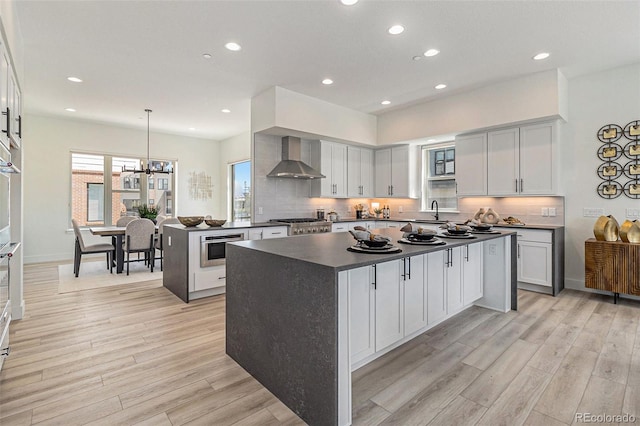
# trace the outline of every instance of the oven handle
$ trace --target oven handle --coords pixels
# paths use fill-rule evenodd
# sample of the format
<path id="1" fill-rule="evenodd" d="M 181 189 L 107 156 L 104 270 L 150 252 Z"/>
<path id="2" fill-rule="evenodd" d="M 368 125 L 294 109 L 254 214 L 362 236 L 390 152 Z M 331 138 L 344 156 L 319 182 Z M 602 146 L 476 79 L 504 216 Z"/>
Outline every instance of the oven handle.
<path id="1" fill-rule="evenodd" d="M 216 236 L 202 236 L 201 238 L 201 242 L 204 243 L 210 241 L 231 240 L 229 241 L 243 240 L 245 235 L 241 234 L 226 234 L 228 235 Z"/>

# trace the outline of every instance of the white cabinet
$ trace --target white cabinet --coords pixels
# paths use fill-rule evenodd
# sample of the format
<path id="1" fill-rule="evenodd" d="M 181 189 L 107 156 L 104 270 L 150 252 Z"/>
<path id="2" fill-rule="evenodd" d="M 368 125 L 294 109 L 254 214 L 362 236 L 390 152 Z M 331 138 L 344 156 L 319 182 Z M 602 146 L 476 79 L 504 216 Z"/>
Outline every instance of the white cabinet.
<path id="1" fill-rule="evenodd" d="M 14 74 L 11 70 L 9 70 L 8 91 L 8 97 L 9 117 L 8 121 L 9 131 L 9 136 L 13 147 L 21 147 L 21 112 L 22 104 L 21 93 Z"/>
<path id="2" fill-rule="evenodd" d="M 487 134 L 482 134 L 456 137 L 455 141 L 456 159 L 456 167 L 457 171 L 456 175 L 457 193 L 458 196 L 470 196 L 487 195 Z"/>
<path id="3" fill-rule="evenodd" d="M 347 193 L 348 197 L 373 197 L 373 151 L 369 149 L 350 146 L 347 147 Z"/>
<path id="4" fill-rule="evenodd" d="M 317 197 L 347 198 L 347 145 L 330 142 L 320 141 L 311 145 L 311 166 L 319 170 L 327 178 L 319 179 L 313 179 L 311 182 L 310 196 Z"/>
<path id="5" fill-rule="evenodd" d="M 397 147 L 375 150 L 375 197 L 418 198 L 420 181 L 419 174 L 419 146 L 402 145 Z"/>
<path id="6" fill-rule="evenodd" d="M 376 264 L 374 269 L 375 305 L 375 344 L 376 352 L 400 340 L 403 336 L 403 296 L 402 292 L 403 288 L 400 280 L 401 268 L 401 261 L 393 261 Z"/>
<path id="7" fill-rule="evenodd" d="M 447 316 L 458 311 L 463 307 L 462 269 L 462 247 L 455 247 L 446 250 L 447 262 L 445 269 L 446 292 L 447 304 Z"/>
<path id="8" fill-rule="evenodd" d="M 352 365 L 367 357 L 375 353 L 375 291 L 373 283 L 373 266 L 367 266 L 347 271 L 349 299 L 350 342 L 351 360 Z"/>
<path id="9" fill-rule="evenodd" d="M 8 125 L 9 127 L 7 111 L 9 105 L 9 97 L 8 93 L 10 66 L 4 48 L 0 48 L 0 112 L 3 114 L 0 117 L 0 140 L 8 149 L 10 145 L 9 142 Z"/>
<path id="10" fill-rule="evenodd" d="M 446 296 L 445 265 L 445 257 L 448 262 L 448 249 L 426 254 L 427 264 L 427 299 L 428 303 L 427 308 L 427 314 L 428 323 L 431 324 L 438 322 L 446 317 L 447 313 Z"/>
<path id="11" fill-rule="evenodd" d="M 427 326 L 427 311 L 426 306 L 427 302 L 427 298 L 425 282 L 425 255 L 420 255 L 402 259 L 402 266 L 404 270 L 402 276 L 404 304 L 404 336 L 407 336 Z"/>
<path id="12" fill-rule="evenodd" d="M 533 284 L 548 287 L 552 287 L 553 282 L 552 265 L 553 252 L 552 237 L 551 231 L 541 230 L 528 230 L 519 230 L 517 236 L 517 278 L 518 282 Z"/>
<path id="13" fill-rule="evenodd" d="M 276 227 L 254 228 L 249 228 L 248 233 L 248 240 L 261 240 L 266 239 L 288 237 L 288 227 L 284 226 L 274 226 Z"/>
<path id="14" fill-rule="evenodd" d="M 333 223 L 332 226 L 332 232 L 345 232 L 349 231 L 349 224 L 346 222 L 342 222 L 338 223 Z"/>
<path id="15" fill-rule="evenodd" d="M 353 230 L 356 226 L 362 227 L 368 230 L 370 229 L 374 229 L 375 227 L 375 221 L 359 221 L 355 222 L 348 222 L 348 228 L 349 230 Z"/>
<path id="16" fill-rule="evenodd" d="M 226 287 L 226 269 L 225 265 L 203 268 L 194 272 L 194 282 L 193 291 L 198 291 L 222 287 Z"/>
<path id="17" fill-rule="evenodd" d="M 375 223 L 375 227 L 380 229 L 389 228 L 398 228 L 398 229 L 404 226 L 408 222 L 387 221 L 376 221 Z"/>
<path id="18" fill-rule="evenodd" d="M 489 195 L 517 195 L 519 191 L 519 128 L 510 129 L 491 132 L 488 133 L 487 140 L 488 158 L 487 163 L 488 167 L 487 174 Z"/>
<path id="19" fill-rule="evenodd" d="M 543 123 L 518 128 L 489 132 L 487 136 L 487 163 L 488 195 L 552 195 L 556 193 L 557 171 L 557 165 L 555 137 L 555 127 L 553 123 Z"/>
<path id="20" fill-rule="evenodd" d="M 462 261 L 463 299 L 463 305 L 467 306 L 481 298 L 484 292 L 483 290 L 484 286 L 482 269 L 483 261 L 483 248 L 482 243 L 468 244 L 462 248 L 463 256 Z"/>

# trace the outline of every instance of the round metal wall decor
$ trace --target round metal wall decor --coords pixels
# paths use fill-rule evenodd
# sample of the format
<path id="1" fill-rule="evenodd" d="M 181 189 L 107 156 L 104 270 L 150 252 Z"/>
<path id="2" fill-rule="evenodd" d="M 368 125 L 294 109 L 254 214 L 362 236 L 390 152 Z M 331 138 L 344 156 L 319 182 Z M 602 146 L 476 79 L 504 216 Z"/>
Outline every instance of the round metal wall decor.
<path id="1" fill-rule="evenodd" d="M 597 192 L 600 197 L 607 199 L 617 198 L 622 194 L 632 199 L 640 199 L 640 120 L 630 121 L 624 128 L 616 124 L 608 124 L 600 128 L 597 133 L 598 140 L 603 144 L 597 149 L 597 156 L 602 162 L 598 167 L 597 174 L 602 180 L 597 188 Z M 624 156 L 630 160 L 623 166 L 615 161 Z M 623 137 L 630 141 L 623 147 L 616 142 Z M 623 184 L 616 180 L 623 176 L 632 179 Z"/>
<path id="2" fill-rule="evenodd" d="M 631 122 L 626 125 L 623 131 L 624 135 L 627 139 L 636 141 L 640 141 L 640 120 L 636 120 Z"/>
<path id="3" fill-rule="evenodd" d="M 599 140 L 604 143 L 609 143 L 617 141 L 621 138 L 623 133 L 623 129 L 619 125 L 613 124 L 608 124 L 599 129 L 597 135 Z"/>

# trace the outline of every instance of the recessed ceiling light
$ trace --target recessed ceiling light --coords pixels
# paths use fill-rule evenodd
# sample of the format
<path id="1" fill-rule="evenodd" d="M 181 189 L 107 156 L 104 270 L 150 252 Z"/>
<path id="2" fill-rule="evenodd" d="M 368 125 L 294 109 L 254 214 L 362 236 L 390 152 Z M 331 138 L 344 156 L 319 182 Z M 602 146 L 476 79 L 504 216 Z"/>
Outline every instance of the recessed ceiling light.
<path id="1" fill-rule="evenodd" d="M 439 50 L 435 49 L 429 49 L 423 53 L 425 57 L 430 57 L 438 55 L 440 52 Z"/>
<path id="2" fill-rule="evenodd" d="M 350 6 L 355 4 L 359 1 L 357 0 L 340 0 L 341 3 L 346 6 Z"/>
<path id="3" fill-rule="evenodd" d="M 538 60 L 542 60 L 547 58 L 551 55 L 550 54 L 546 52 L 542 52 L 537 54 L 531 59 Z"/>
<path id="4" fill-rule="evenodd" d="M 230 42 L 225 44 L 225 47 L 229 50 L 233 51 L 237 51 L 241 50 L 241 46 L 238 44 L 234 42 Z"/>
<path id="5" fill-rule="evenodd" d="M 393 25 L 388 29 L 388 33 L 393 35 L 397 35 L 402 33 L 403 31 L 404 33 L 404 27 L 401 25 Z"/>
<path id="6" fill-rule="evenodd" d="M 72 112 L 76 112 L 76 109 L 72 108 L 65 108 L 65 111 Z"/>
<path id="7" fill-rule="evenodd" d="M 428 139 L 427 142 L 434 142 L 437 140 L 435 139 Z"/>
<path id="8" fill-rule="evenodd" d="M 412 59 L 415 61 L 418 61 L 422 59 L 423 56 L 417 55 L 415 57 L 414 55 Z"/>
<path id="9" fill-rule="evenodd" d="M 328 78 L 327 78 L 323 80 L 322 79 L 322 84 L 326 85 L 330 85 L 333 84 L 333 80 Z"/>
<path id="10" fill-rule="evenodd" d="M 211 59 L 212 57 L 212 55 L 208 53 L 205 53 L 202 55 L 204 59 Z"/>
<path id="11" fill-rule="evenodd" d="M 191 128 L 188 128 L 188 130 L 193 131 L 197 130 L 193 127 L 189 127 Z"/>
<path id="12" fill-rule="evenodd" d="M 224 108 L 226 109 L 222 109 L 221 112 L 226 113 L 230 113 L 231 111 L 230 109 Z"/>
<path id="13" fill-rule="evenodd" d="M 83 81 L 83 80 L 77 77 L 75 77 L 71 76 L 73 77 L 68 77 L 67 80 L 70 80 L 68 81 L 79 83 Z"/>
<path id="14" fill-rule="evenodd" d="M 445 88 L 448 86 L 445 84 L 439 84 L 435 86 L 435 89 L 440 90 Z"/>
<path id="15" fill-rule="evenodd" d="M 380 103 L 383 105 L 389 105 L 391 102 L 388 100 L 384 100 Z"/>

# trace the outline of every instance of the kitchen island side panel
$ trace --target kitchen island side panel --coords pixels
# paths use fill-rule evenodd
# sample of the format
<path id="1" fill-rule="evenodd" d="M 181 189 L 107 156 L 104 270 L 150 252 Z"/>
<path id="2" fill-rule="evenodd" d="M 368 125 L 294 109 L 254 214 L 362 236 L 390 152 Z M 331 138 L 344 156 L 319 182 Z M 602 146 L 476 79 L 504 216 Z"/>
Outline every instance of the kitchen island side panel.
<path id="1" fill-rule="evenodd" d="M 232 358 L 305 421 L 313 425 L 335 425 L 337 421 L 338 403 L 337 279 L 335 269 L 319 265 L 246 248 L 228 243 L 226 260 L 227 276 L 226 309 L 226 352 Z"/>
<path id="2" fill-rule="evenodd" d="M 163 233 L 163 286 L 173 293 L 186 303 L 189 303 L 189 288 L 188 284 L 189 276 L 189 234 L 179 229 L 165 226 Z M 171 244 L 167 241 L 171 238 Z"/>

